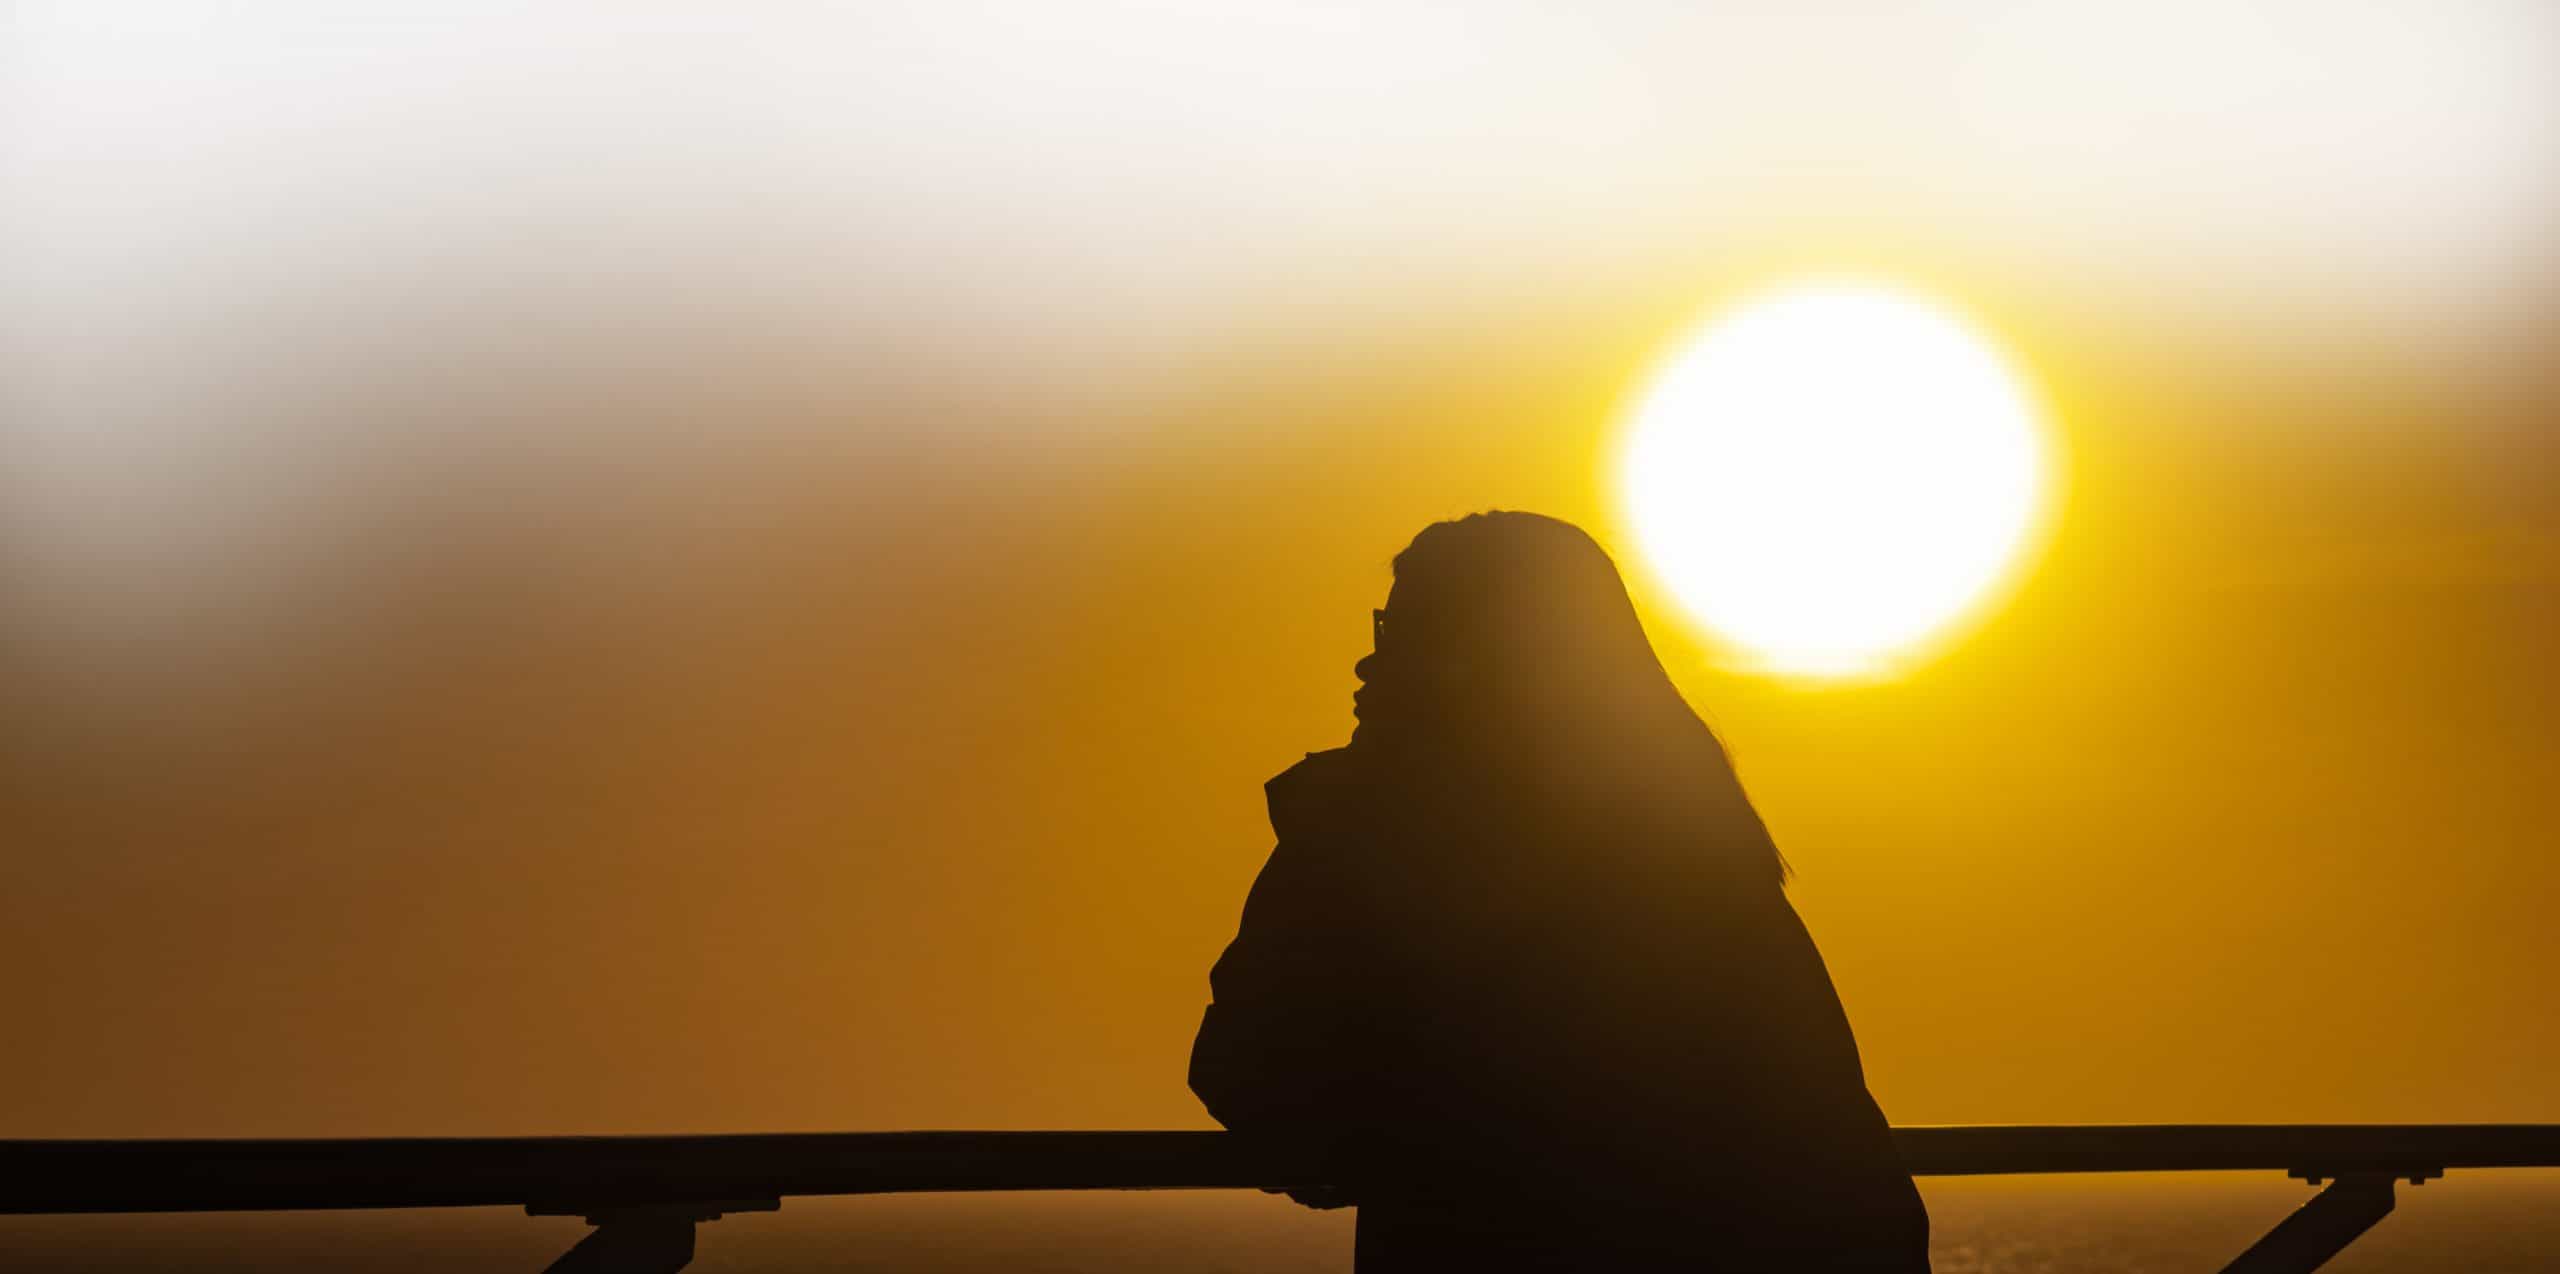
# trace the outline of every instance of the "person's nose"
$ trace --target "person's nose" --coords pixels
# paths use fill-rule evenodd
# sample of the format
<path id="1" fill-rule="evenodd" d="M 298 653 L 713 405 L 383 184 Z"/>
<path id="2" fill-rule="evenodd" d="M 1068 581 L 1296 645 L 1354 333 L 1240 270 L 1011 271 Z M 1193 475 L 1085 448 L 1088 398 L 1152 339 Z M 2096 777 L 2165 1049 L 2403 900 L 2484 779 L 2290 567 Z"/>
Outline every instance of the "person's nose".
<path id="1" fill-rule="evenodd" d="M 1377 655 L 1374 651 L 1355 662 L 1353 670 L 1356 678 L 1364 683 L 1368 682 L 1376 667 Z"/>

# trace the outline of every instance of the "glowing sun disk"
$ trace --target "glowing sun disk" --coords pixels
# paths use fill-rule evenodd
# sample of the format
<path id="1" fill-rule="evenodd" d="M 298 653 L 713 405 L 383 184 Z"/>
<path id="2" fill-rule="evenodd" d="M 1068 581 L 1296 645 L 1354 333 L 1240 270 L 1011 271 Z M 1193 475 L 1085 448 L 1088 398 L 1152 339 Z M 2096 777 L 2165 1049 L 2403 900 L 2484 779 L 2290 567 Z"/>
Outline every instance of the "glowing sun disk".
<path id="1" fill-rule="evenodd" d="M 1813 675 L 1869 674 L 1907 658 L 1946 634 L 2005 578 L 2041 516 L 2047 467 L 2043 435 L 2028 394 L 1995 347 L 1952 313 L 1905 294 L 1864 284 L 1828 283 L 1793 287 L 1758 298 L 1717 317 L 1662 365 L 1631 416 L 1620 473 L 1626 513 L 1648 565 L 1680 603 L 1718 637 L 1766 670 Z"/>

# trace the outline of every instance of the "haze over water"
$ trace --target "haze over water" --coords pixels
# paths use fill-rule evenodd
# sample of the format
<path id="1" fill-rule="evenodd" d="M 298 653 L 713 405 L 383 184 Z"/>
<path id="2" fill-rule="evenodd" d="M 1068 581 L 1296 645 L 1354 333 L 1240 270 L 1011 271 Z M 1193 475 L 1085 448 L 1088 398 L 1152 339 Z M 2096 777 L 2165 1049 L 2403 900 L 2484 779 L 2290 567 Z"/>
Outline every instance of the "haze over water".
<path id="1" fill-rule="evenodd" d="M 993 1269 L 1035 1274 L 1338 1274 L 1349 1269 L 1349 1215 L 1309 1212 L 1276 1197 L 1228 1192 L 847 1198 L 788 1202 L 781 1212 L 728 1218 L 700 1228 L 693 1270 L 708 1274 L 950 1274 Z M 2194 1274 L 2219 1268 L 2310 1193 L 2303 1185 L 2259 1174 L 1923 1182 L 1935 1225 L 1932 1260 L 1937 1274 Z M 101 1274 L 147 1270 L 536 1271 L 585 1233 L 578 1221 L 476 1209 L 445 1213 L 292 1214 L 275 1216 L 0 1219 L 0 1267 Z M 2399 1209 L 2324 1269 L 2340 1274 L 2428 1271 L 2516 1274 L 2547 1270 L 2560 1244 L 2559 1172 L 2470 1172 L 2402 1191 Z"/>

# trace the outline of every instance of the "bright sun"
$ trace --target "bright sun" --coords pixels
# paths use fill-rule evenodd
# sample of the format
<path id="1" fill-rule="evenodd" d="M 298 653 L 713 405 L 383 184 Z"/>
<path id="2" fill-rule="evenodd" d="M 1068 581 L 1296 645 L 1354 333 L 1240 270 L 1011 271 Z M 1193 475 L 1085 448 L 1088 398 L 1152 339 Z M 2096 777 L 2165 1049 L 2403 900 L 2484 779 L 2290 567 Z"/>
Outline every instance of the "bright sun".
<path id="1" fill-rule="evenodd" d="M 1621 475 L 1627 516 L 1653 572 L 1696 618 L 1760 669 L 1815 676 L 1871 675 L 1907 660 L 1943 638 L 2005 578 L 2042 515 L 2047 467 L 2043 434 L 2028 394 L 1993 344 L 1955 315 L 1915 296 L 1869 284 L 1823 283 L 1779 289 L 1718 315 L 1659 368 L 1629 422 Z"/>

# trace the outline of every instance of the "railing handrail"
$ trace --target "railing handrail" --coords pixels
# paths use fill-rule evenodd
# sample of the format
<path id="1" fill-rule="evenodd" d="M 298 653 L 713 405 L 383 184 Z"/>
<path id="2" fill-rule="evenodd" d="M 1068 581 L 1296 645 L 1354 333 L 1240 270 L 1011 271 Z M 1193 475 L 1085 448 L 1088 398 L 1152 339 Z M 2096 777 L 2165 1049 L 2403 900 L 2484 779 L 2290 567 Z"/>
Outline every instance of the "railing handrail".
<path id="1" fill-rule="evenodd" d="M 1223 1132 L 1023 1132 L 726 1133 L 721 1135 L 254 1140 L 0 1140 L 0 1214 L 514 1206 L 569 1211 L 813 1195 L 967 1191 L 1248 1188 L 1313 1184 L 1318 1176 L 1287 1150 Z M 2434 1175 L 2448 1169 L 2560 1167 L 2560 1124 L 2213 1125 L 1987 1125 L 1898 1127 L 1894 1132 L 1909 1170 L 1921 1176 L 2212 1170 L 2280 1170 L 2318 1177 Z"/>

